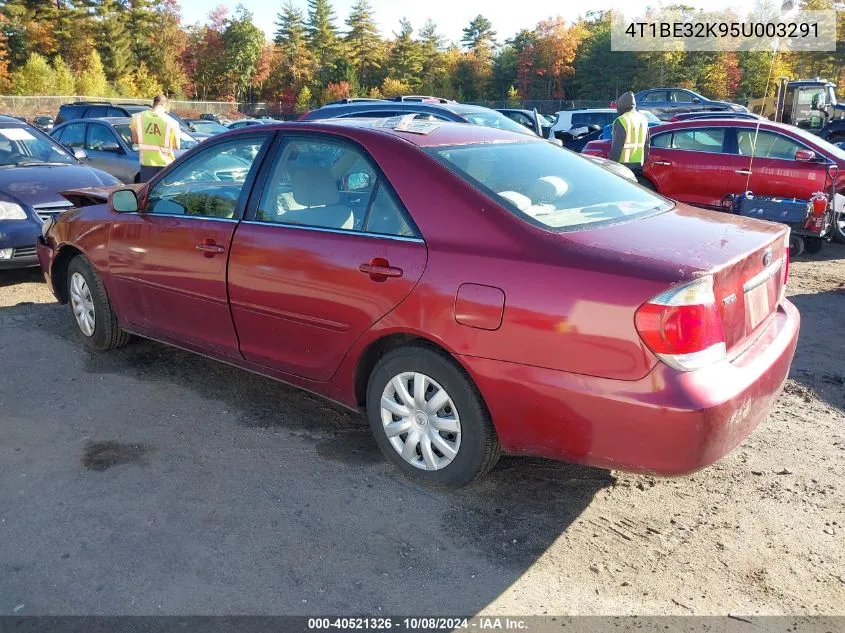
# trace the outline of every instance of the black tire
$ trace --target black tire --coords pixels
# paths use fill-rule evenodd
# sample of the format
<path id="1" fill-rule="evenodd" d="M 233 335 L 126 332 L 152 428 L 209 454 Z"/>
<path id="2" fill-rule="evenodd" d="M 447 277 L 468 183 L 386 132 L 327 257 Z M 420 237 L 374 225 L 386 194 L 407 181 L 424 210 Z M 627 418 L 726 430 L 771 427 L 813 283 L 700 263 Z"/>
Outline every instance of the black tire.
<path id="1" fill-rule="evenodd" d="M 370 375 L 367 392 L 367 413 L 372 432 L 385 457 L 410 479 L 426 485 L 447 488 L 458 488 L 466 485 L 490 471 L 501 456 L 501 448 L 488 411 L 476 387 L 462 369 L 444 353 L 425 346 L 413 345 L 394 349 L 383 356 L 378 362 Z M 393 378 L 405 372 L 416 372 L 424 374 L 439 384 L 452 400 L 460 420 L 460 443 L 456 454 L 450 464 L 436 470 L 424 470 L 413 465 L 403 458 L 387 436 L 381 416 L 381 401 L 384 390 Z"/>
<path id="2" fill-rule="evenodd" d="M 67 271 L 67 288 L 70 297 L 73 274 L 78 274 L 83 277 L 90 292 L 94 308 L 94 325 L 93 332 L 90 336 L 85 334 L 74 313 L 73 300 L 68 300 L 71 316 L 85 344 L 89 347 L 96 350 L 109 350 L 125 346 L 129 340 L 130 336 L 118 326 L 117 318 L 111 306 L 104 284 L 92 265 L 84 256 L 78 255 L 70 261 Z"/>
<path id="3" fill-rule="evenodd" d="M 805 249 L 805 240 L 801 236 L 794 235 L 790 235 L 789 242 L 789 255 L 791 260 L 795 259 L 801 255 L 802 255 Z"/>
<path id="4" fill-rule="evenodd" d="M 805 251 L 810 254 L 816 254 L 820 252 L 823 248 L 824 240 L 820 238 L 808 237 L 804 239 Z"/>
<path id="5" fill-rule="evenodd" d="M 832 233 L 833 239 L 837 242 L 845 244 L 845 212 L 841 213 L 834 213 L 834 219 L 832 227 Z"/>

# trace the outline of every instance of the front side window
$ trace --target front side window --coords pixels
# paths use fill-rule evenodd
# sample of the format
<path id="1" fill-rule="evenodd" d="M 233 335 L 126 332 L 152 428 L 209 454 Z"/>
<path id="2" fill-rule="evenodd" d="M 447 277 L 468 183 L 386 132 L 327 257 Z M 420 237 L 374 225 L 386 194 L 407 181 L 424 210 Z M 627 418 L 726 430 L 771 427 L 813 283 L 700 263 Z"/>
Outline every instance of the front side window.
<path id="1" fill-rule="evenodd" d="M 662 102 L 666 100 L 665 91 L 651 91 L 646 94 L 643 100 L 644 103 L 655 103 Z"/>
<path id="2" fill-rule="evenodd" d="M 400 236 L 416 236 L 416 231 L 388 185 L 359 150 L 349 145 L 316 139 L 295 139 L 287 142 L 276 160 L 258 206 L 256 219 L 263 222 L 376 233 Z"/>
<path id="3" fill-rule="evenodd" d="M 520 217 L 547 228 L 563 230 L 602 225 L 661 212 L 672 208 L 673 203 L 634 184 L 583 158 L 547 142 L 517 142 L 432 148 L 429 152 L 482 191 L 495 199 Z"/>
<path id="4" fill-rule="evenodd" d="M 153 186 L 148 197 L 146 213 L 231 219 L 235 217 L 238 203 L 243 187 L 261 147 L 266 141 L 266 136 L 249 136 L 230 140 L 210 147 L 177 166 L 160 181 Z"/>
<path id="5" fill-rule="evenodd" d="M 790 160 L 794 160 L 795 154 L 799 149 L 804 149 L 799 143 L 785 136 L 773 132 L 761 131 L 756 136 L 756 146 L 755 142 L 755 129 L 739 129 L 737 133 L 737 146 L 739 155 L 753 155 L 757 157 Z"/>
<path id="6" fill-rule="evenodd" d="M 675 90 L 670 92 L 670 101 L 677 103 L 692 103 L 694 96 L 693 94 L 685 91 Z"/>

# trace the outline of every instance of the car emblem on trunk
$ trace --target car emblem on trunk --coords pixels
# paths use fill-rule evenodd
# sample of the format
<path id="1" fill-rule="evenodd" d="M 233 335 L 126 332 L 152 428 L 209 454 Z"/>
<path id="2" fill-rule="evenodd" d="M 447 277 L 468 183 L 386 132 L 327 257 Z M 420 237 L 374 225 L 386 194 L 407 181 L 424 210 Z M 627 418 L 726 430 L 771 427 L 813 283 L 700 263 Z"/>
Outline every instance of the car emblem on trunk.
<path id="1" fill-rule="evenodd" d="M 771 263 L 773 255 L 772 250 L 768 249 L 764 252 L 763 257 L 763 263 L 764 267 L 768 267 Z"/>

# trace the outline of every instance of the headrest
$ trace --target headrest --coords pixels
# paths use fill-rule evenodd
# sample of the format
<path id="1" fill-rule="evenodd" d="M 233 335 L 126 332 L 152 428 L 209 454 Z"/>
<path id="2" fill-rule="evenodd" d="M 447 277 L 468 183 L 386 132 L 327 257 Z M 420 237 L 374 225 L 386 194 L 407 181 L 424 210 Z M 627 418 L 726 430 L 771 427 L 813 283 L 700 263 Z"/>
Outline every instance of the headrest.
<path id="1" fill-rule="evenodd" d="M 506 191 L 498 193 L 498 195 L 511 203 L 521 211 L 531 206 L 531 199 L 524 195 L 514 191 Z"/>
<path id="2" fill-rule="evenodd" d="M 568 190 L 568 185 L 562 178 L 555 176 L 546 176 L 540 178 L 531 186 L 530 197 L 535 203 L 544 202 L 551 202 L 565 195 Z"/>
<path id="3" fill-rule="evenodd" d="M 296 202 L 307 207 L 326 206 L 337 204 L 340 198 L 336 182 L 329 169 L 324 167 L 312 167 L 299 167 L 293 172 L 291 180 L 293 197 Z"/>

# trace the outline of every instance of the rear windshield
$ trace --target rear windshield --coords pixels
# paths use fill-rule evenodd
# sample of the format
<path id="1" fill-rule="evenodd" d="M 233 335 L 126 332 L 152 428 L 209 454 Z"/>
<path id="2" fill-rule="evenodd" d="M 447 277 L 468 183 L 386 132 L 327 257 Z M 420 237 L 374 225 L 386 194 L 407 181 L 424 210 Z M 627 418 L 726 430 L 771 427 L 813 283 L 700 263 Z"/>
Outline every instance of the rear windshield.
<path id="1" fill-rule="evenodd" d="M 488 127 L 506 130 L 523 134 L 530 134 L 536 136 L 533 132 L 504 115 L 494 110 L 482 109 L 468 111 L 458 111 L 458 114 L 471 124 L 484 127 Z"/>
<path id="2" fill-rule="evenodd" d="M 673 207 L 673 203 L 571 152 L 547 142 L 515 142 L 433 148 L 428 151 L 454 171 L 521 217 L 542 227 L 561 231 L 612 223 L 665 211 Z"/>

